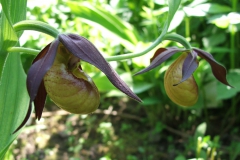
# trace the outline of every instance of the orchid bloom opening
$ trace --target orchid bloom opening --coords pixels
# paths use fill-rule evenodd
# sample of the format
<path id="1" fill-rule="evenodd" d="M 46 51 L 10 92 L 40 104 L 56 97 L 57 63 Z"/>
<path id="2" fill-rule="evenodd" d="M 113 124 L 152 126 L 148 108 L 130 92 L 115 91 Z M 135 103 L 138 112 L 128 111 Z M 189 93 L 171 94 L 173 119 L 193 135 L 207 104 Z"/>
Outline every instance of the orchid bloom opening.
<path id="1" fill-rule="evenodd" d="M 27 74 L 27 88 L 30 98 L 29 106 L 27 114 L 24 120 L 14 132 L 14 133 L 23 127 L 29 118 L 32 110 L 32 103 L 33 101 L 37 120 L 39 120 L 42 114 L 47 94 L 57 106 L 71 113 L 86 114 L 94 112 L 98 107 L 100 103 L 100 96 L 97 88 L 91 78 L 81 69 L 80 61 L 88 62 L 96 67 L 104 73 L 115 87 L 136 101 L 141 102 L 141 99 L 135 94 L 131 90 L 104 58 L 91 42 L 84 38 L 75 34 L 60 34 L 54 41 L 46 46 L 37 56 L 34 60 Z"/>
<path id="2" fill-rule="evenodd" d="M 193 76 L 193 72 L 195 71 L 198 66 L 198 62 L 197 57 L 198 56 L 206 60 L 210 64 L 213 74 L 217 80 L 226 85 L 232 87 L 227 81 L 226 76 L 227 72 L 225 68 L 219 63 L 215 60 L 211 54 L 199 49 L 195 48 L 191 50 L 182 49 L 174 47 L 170 47 L 168 48 L 159 48 L 151 59 L 151 62 L 149 66 L 135 74 L 136 75 L 141 74 L 148 71 L 153 69 L 161 64 L 172 56 L 176 53 L 181 52 L 183 53 L 168 69 L 165 74 L 164 79 L 164 86 L 167 94 L 170 99 L 177 104 L 181 106 L 190 106 L 194 105 L 197 101 L 198 97 L 198 87 Z"/>

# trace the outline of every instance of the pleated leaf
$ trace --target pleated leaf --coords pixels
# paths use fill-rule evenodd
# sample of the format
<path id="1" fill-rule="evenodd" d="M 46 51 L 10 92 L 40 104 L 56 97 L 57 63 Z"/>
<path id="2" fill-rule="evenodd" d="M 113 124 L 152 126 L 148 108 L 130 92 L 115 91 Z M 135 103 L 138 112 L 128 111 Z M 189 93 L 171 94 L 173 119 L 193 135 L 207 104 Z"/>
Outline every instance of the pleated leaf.
<path id="1" fill-rule="evenodd" d="M 26 0 L 1 0 L 2 10 L 0 21 L 0 100 L 1 98 L 0 105 L 0 159 L 4 159 L 4 156 L 8 149 L 11 144 L 17 136 L 20 133 L 12 134 L 14 130 L 24 118 L 27 111 L 28 104 L 29 100 L 26 88 L 26 76 L 22 67 L 20 56 L 18 53 L 14 53 L 8 54 L 7 49 L 10 47 L 16 46 L 21 33 L 15 33 L 12 26 L 13 24 L 26 18 Z"/>
<path id="2" fill-rule="evenodd" d="M 12 142 L 17 136 L 20 132 L 15 133 L 17 134 L 12 134 L 13 132 L 21 122 L 24 118 L 26 114 L 29 101 L 29 97 L 26 88 L 26 76 L 20 62 L 20 55 L 16 53 L 12 53 L 8 55 L 3 72 L 0 83 L 0 99 L 1 97 L 0 106 L 0 160 L 4 155 L 7 150 L 7 149 Z"/>

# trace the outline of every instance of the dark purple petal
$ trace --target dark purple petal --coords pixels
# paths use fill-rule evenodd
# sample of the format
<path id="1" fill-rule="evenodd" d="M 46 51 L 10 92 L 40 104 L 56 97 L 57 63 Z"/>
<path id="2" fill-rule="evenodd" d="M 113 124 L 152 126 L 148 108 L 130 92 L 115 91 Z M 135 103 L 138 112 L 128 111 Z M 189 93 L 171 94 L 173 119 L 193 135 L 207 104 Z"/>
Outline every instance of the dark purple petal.
<path id="1" fill-rule="evenodd" d="M 27 122 L 31 114 L 32 110 L 32 106 L 30 104 L 26 115 L 24 119 L 17 129 L 11 134 L 13 134 L 20 130 Z"/>
<path id="2" fill-rule="evenodd" d="M 27 89 L 30 97 L 29 108 L 32 108 L 32 102 L 36 100 L 35 104 L 36 118 L 40 119 L 44 105 L 46 97 L 46 93 L 45 88 L 43 82 L 43 78 L 46 72 L 49 70 L 53 63 L 56 55 L 59 42 L 60 41 L 56 40 L 55 41 L 45 47 L 38 55 L 34 60 L 33 63 L 28 72 L 27 79 Z M 29 119 L 30 115 L 29 113 L 28 115 L 26 115 L 25 119 Z"/>
<path id="3" fill-rule="evenodd" d="M 196 58 L 197 57 L 197 53 L 194 51 L 192 51 L 192 54 L 188 53 L 188 54 L 184 61 L 182 69 L 182 79 L 178 84 L 174 84 L 174 86 L 179 84 L 186 80 L 191 76 L 198 66 L 198 62 Z"/>
<path id="4" fill-rule="evenodd" d="M 38 92 L 39 87 L 42 81 L 44 76 L 48 70 L 49 70 L 53 63 L 56 55 L 59 43 L 59 42 L 60 41 L 56 40 L 50 45 L 48 50 L 44 48 L 40 53 L 41 55 L 43 51 L 47 53 L 41 58 L 33 63 L 28 72 L 27 79 L 27 86 L 28 92 L 30 96 L 30 106 L 33 100 L 34 101 L 35 98 Z"/>
<path id="5" fill-rule="evenodd" d="M 44 57 L 46 54 L 49 48 L 52 43 L 53 42 L 50 43 L 43 49 L 41 51 L 34 59 L 32 63 L 33 64 L 34 63 L 38 60 Z"/>
<path id="6" fill-rule="evenodd" d="M 171 48 L 166 48 L 168 49 L 164 50 L 161 48 L 158 49 L 155 53 L 154 57 L 151 59 L 152 61 L 149 66 L 142 70 L 136 73 L 135 75 L 141 74 L 146 72 L 155 68 L 165 61 L 166 60 L 170 58 L 171 56 L 180 51 L 184 51 L 184 50 L 177 48 L 173 47 L 169 47 Z M 156 55 L 158 56 L 155 56 Z"/>
<path id="7" fill-rule="evenodd" d="M 45 103 L 47 94 L 44 84 L 43 80 L 42 80 L 40 85 L 38 89 L 38 92 L 34 100 L 34 105 L 36 118 L 39 120 L 40 120 L 42 113 Z M 51 44 L 51 43 L 49 44 L 37 55 L 33 61 L 33 64 L 38 60 L 42 58 L 46 55 L 49 48 Z"/>
<path id="8" fill-rule="evenodd" d="M 35 98 L 36 102 L 35 105 L 36 117 L 36 118 L 40 119 L 41 117 L 41 113 L 43 109 L 46 97 L 46 95 L 43 90 L 45 90 L 45 88 L 42 81 L 43 77 L 44 76 L 38 76 L 42 74 L 37 75 L 42 71 L 40 70 L 38 70 L 42 67 L 39 66 L 39 68 L 36 66 L 35 62 L 38 62 L 37 64 L 39 64 L 39 61 L 43 63 L 46 58 L 47 53 L 48 54 L 48 58 L 50 53 L 47 51 L 50 50 L 49 47 L 51 48 L 51 44 L 53 43 L 50 43 L 39 53 L 33 61 L 33 65 L 30 67 L 27 78 L 27 89 L 30 96 L 30 101 L 28 111 L 23 121 L 19 126 L 13 133 L 15 133 L 25 125 L 29 118 L 31 114 L 32 108 L 32 102 Z M 52 63 L 50 66 L 51 67 Z M 42 84 L 37 84 L 40 83 Z M 45 65 L 44 63 L 43 65 Z M 46 66 L 48 66 L 47 64 Z M 33 67 L 34 65 L 34 69 Z M 39 95 L 40 94 L 42 95 Z"/>
<path id="9" fill-rule="evenodd" d="M 45 103 L 47 94 L 44 84 L 44 83 L 43 79 L 39 87 L 38 92 L 34 100 L 34 104 L 36 117 L 39 121 L 40 120 Z"/>
<path id="10" fill-rule="evenodd" d="M 93 44 L 83 37 L 80 36 L 75 34 L 70 34 L 64 35 L 66 34 L 60 34 L 59 36 L 59 40 L 66 48 L 66 49 L 74 55 L 82 60 L 87 62 L 95 66 L 101 70 L 106 75 L 113 85 L 127 95 L 136 100 L 140 102 L 141 102 L 141 99 L 135 94 L 134 94 L 124 81 L 122 81 L 118 74 L 115 71 L 104 58 L 101 54 L 95 47 Z"/>
<path id="11" fill-rule="evenodd" d="M 197 52 L 198 56 L 200 56 L 200 57 L 205 59 L 211 66 L 213 74 L 215 77 L 217 79 L 222 83 L 231 87 L 232 87 L 227 81 L 226 76 L 227 72 L 225 68 L 225 67 L 220 64 L 214 59 L 212 55 L 202 50 L 196 48 L 192 49 Z"/>
<path id="12" fill-rule="evenodd" d="M 154 54 L 152 58 L 150 60 L 150 64 L 158 55 L 167 50 L 166 48 L 160 48 L 158 49 L 157 50 Z"/>

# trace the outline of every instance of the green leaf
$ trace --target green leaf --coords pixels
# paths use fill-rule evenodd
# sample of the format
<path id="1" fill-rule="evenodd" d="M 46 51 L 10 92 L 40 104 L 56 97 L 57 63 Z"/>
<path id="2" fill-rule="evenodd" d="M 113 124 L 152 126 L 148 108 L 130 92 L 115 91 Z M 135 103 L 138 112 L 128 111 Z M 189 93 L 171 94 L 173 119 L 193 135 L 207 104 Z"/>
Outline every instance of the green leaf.
<path id="1" fill-rule="evenodd" d="M 22 20 L 26 19 L 26 6 L 27 0 L 1 0 L 2 10 L 0 24 L 0 78 L 2 73 L 4 63 L 7 56 L 7 49 L 10 47 L 15 46 L 18 40 L 18 36 L 19 38 L 21 34 L 21 32 L 17 35 L 14 31 L 12 26 L 13 24 Z"/>
<path id="2" fill-rule="evenodd" d="M 183 155 L 179 155 L 173 160 L 186 160 L 186 159 Z"/>
<path id="3" fill-rule="evenodd" d="M 176 28 L 181 24 L 183 20 L 185 15 L 183 11 L 177 11 L 176 14 L 172 20 L 168 29 L 169 32 Z"/>
<path id="4" fill-rule="evenodd" d="M 231 143 L 230 150 L 230 160 L 236 160 L 237 158 L 240 154 L 240 143 L 236 141 L 232 141 Z"/>
<path id="5" fill-rule="evenodd" d="M 221 83 L 218 83 L 217 87 L 217 91 L 219 94 L 217 95 L 217 99 L 220 100 L 224 99 L 228 99 L 235 96 L 239 91 L 240 93 L 240 85 L 239 81 L 240 77 L 240 69 L 233 69 L 235 70 L 230 70 L 229 75 L 228 73 L 227 78 L 229 82 L 234 88 L 230 88 L 229 86 L 226 86 Z"/>
<path id="6" fill-rule="evenodd" d="M 141 82 L 136 83 L 138 82 L 134 83 L 133 88 L 134 93 L 138 94 L 148 90 L 154 86 L 154 84 L 153 83 Z"/>
<path id="7" fill-rule="evenodd" d="M 13 53 L 9 54 L 7 59 L 5 65 L 2 76 L 0 80 L 0 95 L 1 99 L 0 104 L 0 127 L 1 125 L 0 132 L 0 159 L 2 158 L 7 150 L 7 149 L 12 142 L 17 136 L 20 132 L 15 133 L 17 134 L 12 134 L 13 132 L 18 126 L 22 121 L 26 114 L 29 101 L 29 97 L 26 88 L 26 76 L 23 70 L 20 59 L 20 55 L 16 53 Z"/>
<path id="8" fill-rule="evenodd" d="M 17 37 L 12 27 L 7 20 L 4 13 L 3 12 L 0 21 L 0 77 L 1 77 L 5 60 L 7 56 L 7 51 L 8 47 L 14 46 L 17 42 Z"/>
<path id="9" fill-rule="evenodd" d="M 11 26 L 16 23 L 22 20 L 25 20 L 26 18 L 26 12 L 27 0 L 1 0 L 2 8 L 3 12 L 5 15 L 8 21 Z M 22 33 L 18 33 L 19 38 L 21 34 Z"/>
<path id="10" fill-rule="evenodd" d="M 14 53 L 8 54 L 7 49 L 16 45 L 18 41 L 18 37 L 20 37 L 21 33 L 16 34 L 13 28 L 13 24 L 26 18 L 26 0 L 1 0 L 2 10 L 0 22 L 0 99 L 1 97 L 0 106 L 0 154 L 0 159 L 3 159 L 6 152 L 7 152 L 8 148 L 20 132 L 15 133 L 17 134 L 12 134 L 15 129 L 16 129 L 23 119 L 25 117 L 28 105 L 28 95 L 26 89 L 26 76 L 21 65 L 20 54 Z"/>
<path id="11" fill-rule="evenodd" d="M 168 0 L 169 8 L 168 17 L 165 23 L 161 34 L 158 38 L 158 39 L 162 39 L 166 34 L 173 18 L 179 7 L 181 0 Z"/>
<path id="12" fill-rule="evenodd" d="M 195 8 L 194 6 L 194 9 L 203 11 L 204 12 L 211 14 L 221 13 L 226 12 L 230 12 L 232 11 L 231 7 L 227 6 L 214 3 L 204 3 L 206 4 L 201 4 L 196 6 Z"/>
<path id="13" fill-rule="evenodd" d="M 18 40 L 17 36 L 14 31 L 12 27 L 6 17 L 4 13 L 2 13 L 1 21 L 0 26 L 1 26 L 0 35 L 0 54 L 5 54 L 5 56 L 8 48 L 13 46 L 16 45 L 16 44 Z"/>
<path id="14" fill-rule="evenodd" d="M 217 27 L 226 29 L 227 28 L 228 28 L 230 24 L 239 24 L 240 22 L 240 14 L 235 12 L 231 12 L 228 14 L 220 14 L 214 15 L 208 18 L 208 22 L 211 23 L 215 24 Z"/>
<path id="15" fill-rule="evenodd" d="M 194 16 L 198 17 L 201 17 L 206 16 L 206 12 L 205 12 L 200 9 L 198 9 L 191 7 L 186 6 L 186 7 L 183 8 L 183 10 L 186 14 L 188 17 Z"/>
<path id="16" fill-rule="evenodd" d="M 103 73 L 99 73 L 92 77 L 93 80 L 99 91 L 99 92 L 106 93 L 105 96 L 108 97 L 119 97 L 126 96 L 126 95 L 115 87 Z M 121 79 L 123 79 L 126 84 L 131 88 L 133 88 L 132 85 L 133 87 L 132 77 L 130 73 L 121 73 L 123 74 L 119 74 Z M 149 87 L 148 85 L 147 87 Z"/>
<path id="17" fill-rule="evenodd" d="M 169 25 L 175 14 L 178 9 L 181 2 L 181 0 L 168 0 L 169 6 L 168 21 L 168 25 Z"/>
<path id="18" fill-rule="evenodd" d="M 156 96 L 153 97 L 152 95 L 151 97 L 147 97 L 142 99 L 143 103 L 143 105 L 155 105 L 161 103 L 161 97 L 160 96 L 156 97 L 158 96 L 154 97 Z"/>
<path id="19" fill-rule="evenodd" d="M 92 6 L 90 3 L 86 2 L 81 2 L 83 3 L 77 2 L 67 2 L 67 4 L 70 8 L 72 13 L 75 14 L 83 19 L 83 21 L 92 26 L 96 27 L 100 27 L 100 29 L 104 29 L 108 31 L 117 37 L 125 47 L 129 48 L 133 50 L 138 41 L 138 35 L 134 28 L 129 24 L 128 23 L 121 20 L 120 18 L 98 6 Z"/>
<path id="20" fill-rule="evenodd" d="M 217 46 L 224 43 L 225 41 L 226 43 L 226 38 L 225 34 L 220 32 L 221 33 L 213 34 L 215 35 L 211 35 L 208 37 L 204 37 L 203 40 L 203 44 L 205 48 L 210 48 L 216 46 Z"/>
<path id="21" fill-rule="evenodd" d="M 1 0 L 2 8 L 2 9 L 11 25 L 13 25 L 13 24 L 22 20 L 26 19 L 26 7 L 27 1 L 25 0 Z"/>
<path id="22" fill-rule="evenodd" d="M 116 90 L 116 86 L 115 88 L 113 85 L 103 73 L 100 73 L 93 77 L 92 78 L 97 87 L 100 93 L 101 92 L 108 92 L 112 90 Z"/>
<path id="23" fill-rule="evenodd" d="M 196 1 L 191 1 L 193 2 L 189 4 L 189 5 L 187 6 L 192 8 L 199 5 L 207 2 L 209 0 L 200 0 Z"/>
<path id="24" fill-rule="evenodd" d="M 195 132 L 194 137 L 197 142 L 198 137 L 204 137 L 204 136 L 206 132 L 207 125 L 206 122 L 202 122 L 204 123 L 199 124 Z"/>

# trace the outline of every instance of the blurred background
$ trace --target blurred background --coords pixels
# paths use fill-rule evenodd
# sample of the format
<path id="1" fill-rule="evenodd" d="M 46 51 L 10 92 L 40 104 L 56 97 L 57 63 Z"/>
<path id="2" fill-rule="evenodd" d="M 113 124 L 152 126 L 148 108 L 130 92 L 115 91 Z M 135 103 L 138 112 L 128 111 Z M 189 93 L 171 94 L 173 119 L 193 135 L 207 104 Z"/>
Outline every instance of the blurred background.
<path id="1" fill-rule="evenodd" d="M 36 121 L 34 113 L 24 130 L 14 142 L 7 154 L 8 159 L 25 160 L 36 160 L 41 159 L 52 160 L 56 159 L 83 160 L 99 159 L 104 160 L 160 160 L 183 160 L 199 158 L 213 160 L 231 160 L 240 159 L 240 71 L 240 60 L 239 56 L 240 46 L 240 2 L 236 0 L 183 0 L 170 26 L 169 31 L 177 33 L 187 38 L 193 47 L 197 47 L 211 53 L 217 61 L 224 65 L 228 71 L 227 79 L 234 88 L 230 88 L 217 81 L 212 74 L 210 65 L 204 60 L 200 60 L 199 66 L 194 75 L 199 87 L 199 99 L 196 105 L 188 108 L 183 108 L 173 103 L 166 95 L 163 84 L 164 73 L 168 67 L 180 54 L 177 54 L 157 68 L 141 75 L 135 76 L 132 75 L 150 64 L 150 59 L 158 47 L 164 47 L 173 46 L 182 47 L 180 44 L 168 41 L 164 41 L 157 47 L 144 56 L 119 62 L 110 62 L 111 66 L 118 72 L 121 77 L 144 102 L 138 103 L 127 97 L 117 90 L 99 70 L 83 61 L 82 67 L 85 72 L 92 77 L 101 94 L 101 104 L 95 113 L 88 115 L 80 115 L 70 114 L 60 109 L 48 98 L 41 121 Z M 43 21 L 53 26 L 63 33 L 75 33 L 87 38 L 100 50 L 104 57 L 142 51 L 152 43 L 160 34 L 167 16 L 168 6 L 167 0 L 90 0 L 86 1 L 80 0 L 76 1 L 64 0 L 28 0 L 28 8 L 27 19 Z M 25 31 L 20 40 L 20 45 L 26 47 L 40 50 L 54 39 L 50 36 L 35 31 Z M 21 56 L 24 68 L 27 72 L 35 55 L 23 54 Z"/>

